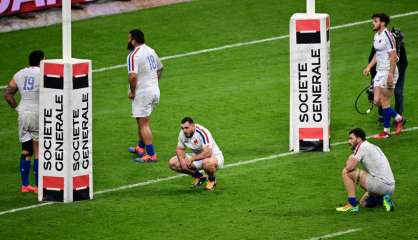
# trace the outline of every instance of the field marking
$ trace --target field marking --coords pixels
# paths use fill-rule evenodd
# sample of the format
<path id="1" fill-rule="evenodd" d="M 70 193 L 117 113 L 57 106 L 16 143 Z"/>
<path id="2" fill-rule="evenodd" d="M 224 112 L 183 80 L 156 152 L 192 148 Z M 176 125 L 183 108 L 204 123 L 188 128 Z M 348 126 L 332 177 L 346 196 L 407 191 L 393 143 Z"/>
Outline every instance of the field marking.
<path id="1" fill-rule="evenodd" d="M 360 231 L 362 231 L 361 227 L 356 229 L 349 229 L 345 231 L 342 231 L 329 234 L 317 237 L 315 237 L 307 239 L 308 240 L 319 240 L 324 239 L 331 238 L 335 237 L 352 233 Z"/>
<path id="2" fill-rule="evenodd" d="M 189 175 L 180 174 L 172 176 L 161 178 L 153 179 L 133 184 L 125 185 L 119 187 L 107 189 L 96 192 L 93 194 L 98 195 L 106 193 L 119 191 L 134 188 L 148 185 L 156 183 L 168 181 L 188 176 Z M 224 165 L 224 168 L 229 168 L 239 166 L 256 163 L 262 161 L 266 161 L 270 160 L 284 157 L 299 154 L 295 152 L 283 152 L 285 153 L 276 154 L 264 157 L 254 159 L 250 160 L 240 161 L 233 163 Z M 56 204 L 55 202 L 48 202 L 46 203 L 41 203 L 32 205 L 25 207 L 12 209 L 0 212 L 0 216 L 5 215 L 11 213 L 17 212 L 49 205 Z M 406 132 L 414 131 L 418 130 L 418 126 L 415 127 L 407 128 L 402 131 Z M 331 146 L 336 146 L 340 145 L 347 144 L 347 141 L 342 141 L 331 144 Z M 367 136 L 367 140 L 368 139 L 374 136 Z"/>
<path id="3" fill-rule="evenodd" d="M 274 41 L 282 39 L 285 39 L 289 37 L 288 33 L 287 35 L 284 35 L 267 38 L 245 42 L 241 42 L 232 44 L 225 45 L 217 47 L 188 52 L 173 55 L 164 57 L 160 57 L 162 61 L 179 58 L 191 56 L 198 55 L 211 52 L 219 51 L 231 48 L 236 48 L 244 46 L 257 44 L 261 43 Z M 341 29 L 364 24 L 372 22 L 369 20 L 362 20 L 364 21 L 359 21 L 335 26 L 331 26 L 331 30 Z M 112 66 L 95 69 L 92 72 L 94 73 L 107 71 L 121 68 L 126 67 L 126 64 L 120 64 Z M 406 13 L 398 14 L 391 16 L 392 19 L 410 16 L 418 14 L 418 10 Z M 3 89 L 7 87 L 5 84 L 4 86 L 0 86 L 0 89 Z"/>

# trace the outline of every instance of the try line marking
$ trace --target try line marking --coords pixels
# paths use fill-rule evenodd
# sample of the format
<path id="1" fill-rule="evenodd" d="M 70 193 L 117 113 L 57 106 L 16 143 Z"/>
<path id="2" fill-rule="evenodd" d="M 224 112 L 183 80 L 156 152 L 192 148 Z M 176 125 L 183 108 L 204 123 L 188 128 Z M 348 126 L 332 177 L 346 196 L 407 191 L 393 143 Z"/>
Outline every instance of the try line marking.
<path id="1" fill-rule="evenodd" d="M 317 237 L 315 237 L 307 239 L 308 240 L 319 240 L 324 239 L 331 238 L 343 235 L 352 233 L 357 232 L 363 230 L 360 228 L 356 228 L 358 229 L 349 229 L 345 231 L 342 231 L 329 234 Z"/>
<path id="2" fill-rule="evenodd" d="M 142 182 L 137 183 L 128 185 L 124 185 L 119 187 L 107 189 L 96 192 L 93 194 L 98 195 L 106 193 L 119 191 L 148 185 L 161 182 L 164 182 L 188 176 L 189 175 L 179 174 L 173 176 L 149 180 Z M 265 157 L 258 158 L 250 160 L 240 161 L 233 163 L 224 165 L 224 169 L 234 167 L 250 164 L 256 163 L 262 161 L 266 161 L 274 159 L 281 158 L 292 155 L 299 154 L 295 152 L 283 152 L 285 153 L 276 154 Z M 0 216 L 12 213 L 31 209 L 36 208 L 43 207 L 43 206 L 55 204 L 55 202 L 47 202 L 45 203 L 41 203 L 19 208 L 12 209 L 0 212 Z M 415 131 L 418 130 L 418 126 L 409 128 L 402 130 L 405 132 Z M 331 146 L 337 146 L 347 144 L 347 141 L 342 141 L 331 144 Z M 373 136 L 368 136 L 367 139 L 371 138 Z"/>
<path id="3" fill-rule="evenodd" d="M 282 35 L 273 37 L 250 41 L 231 44 L 226 45 L 217 47 L 182 53 L 164 57 L 160 57 L 162 61 L 167 60 L 181 58 L 191 56 L 198 55 L 211 52 L 219 51 L 232 48 L 236 48 L 244 46 L 251 45 L 268 42 L 289 38 L 289 35 Z M 347 28 L 354 26 L 365 24 L 371 22 L 371 20 L 365 20 L 361 21 L 353 22 L 349 23 L 330 27 L 331 30 Z M 115 69 L 126 67 L 126 63 L 117 65 L 106 67 L 95 69 L 91 72 L 103 72 Z M 418 14 L 418 10 L 406 13 L 398 14 L 391 16 L 392 19 L 410 16 Z M 0 90 L 5 88 L 8 86 L 0 86 Z"/>

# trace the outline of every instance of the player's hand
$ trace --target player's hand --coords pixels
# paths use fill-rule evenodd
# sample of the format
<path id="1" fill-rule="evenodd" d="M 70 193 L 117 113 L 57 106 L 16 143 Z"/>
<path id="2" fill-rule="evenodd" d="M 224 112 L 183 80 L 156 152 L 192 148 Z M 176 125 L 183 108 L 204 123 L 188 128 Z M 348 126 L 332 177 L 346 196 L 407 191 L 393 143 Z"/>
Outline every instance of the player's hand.
<path id="1" fill-rule="evenodd" d="M 186 158 L 182 159 L 180 159 L 179 163 L 180 161 L 180 167 L 185 170 L 189 169 L 188 165 L 186 161 Z"/>
<path id="2" fill-rule="evenodd" d="M 393 74 L 391 73 L 389 73 L 387 79 L 387 84 L 388 88 L 393 88 Z"/>
<path id="3" fill-rule="evenodd" d="M 129 99 L 133 100 L 135 97 L 135 93 L 134 93 L 131 91 L 129 91 L 128 96 Z"/>
<path id="4" fill-rule="evenodd" d="M 189 158 L 185 158 L 185 163 L 186 161 L 187 166 L 189 169 L 192 168 L 192 162 L 194 161 L 190 156 Z"/>
<path id="5" fill-rule="evenodd" d="M 368 76 L 370 73 L 370 69 L 371 68 L 367 67 L 363 70 L 363 75 L 366 76 Z"/>

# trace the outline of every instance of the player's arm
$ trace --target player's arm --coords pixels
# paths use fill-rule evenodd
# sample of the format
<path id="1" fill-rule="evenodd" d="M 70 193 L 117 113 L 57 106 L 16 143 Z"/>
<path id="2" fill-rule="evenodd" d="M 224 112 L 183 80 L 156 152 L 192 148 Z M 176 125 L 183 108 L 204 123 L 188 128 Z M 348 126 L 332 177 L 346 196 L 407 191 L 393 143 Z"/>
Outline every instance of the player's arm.
<path id="1" fill-rule="evenodd" d="M 212 156 L 212 149 L 209 145 L 205 145 L 203 148 L 203 149 L 199 154 L 193 155 L 193 156 L 189 158 L 190 162 L 202 160 L 208 158 Z"/>
<path id="2" fill-rule="evenodd" d="M 157 74 L 158 80 L 160 80 L 162 76 L 163 69 L 163 65 L 159 57 L 157 55 L 156 59 L 157 69 Z"/>
<path id="3" fill-rule="evenodd" d="M 179 146 L 176 148 L 176 153 L 177 157 L 179 160 L 180 161 L 184 161 L 185 157 L 185 149 Z"/>
<path id="4" fill-rule="evenodd" d="M 396 51 L 394 50 L 389 52 L 390 68 L 389 73 L 393 75 L 395 72 L 395 71 L 397 64 L 398 57 Z"/>
<path id="5" fill-rule="evenodd" d="M 357 166 L 358 162 L 358 161 L 354 156 L 352 153 L 347 160 L 345 164 L 344 171 L 347 173 L 355 170 Z"/>
<path id="6" fill-rule="evenodd" d="M 130 88 L 130 92 L 129 92 L 128 96 L 130 99 L 134 99 L 135 97 L 136 88 L 137 82 L 137 74 L 133 72 L 131 72 L 130 74 L 129 72 L 128 79 Z"/>
<path id="7" fill-rule="evenodd" d="M 14 109 L 17 107 L 17 103 L 14 97 L 14 96 L 18 90 L 18 88 L 15 80 L 13 78 L 9 83 L 7 87 L 4 92 L 4 98 L 9 105 Z"/>
<path id="8" fill-rule="evenodd" d="M 372 67 L 376 65 L 377 61 L 376 59 L 376 55 L 375 53 L 372 59 L 367 66 L 363 71 L 363 75 L 368 76 L 370 73 Z"/>
<path id="9" fill-rule="evenodd" d="M 176 154 L 179 161 L 180 165 L 182 169 L 189 169 L 189 167 L 187 163 L 186 162 L 185 148 L 180 146 L 177 146 L 176 150 Z"/>
<path id="10" fill-rule="evenodd" d="M 157 70 L 157 74 L 158 80 L 160 80 L 162 76 L 163 68 L 161 68 Z"/>

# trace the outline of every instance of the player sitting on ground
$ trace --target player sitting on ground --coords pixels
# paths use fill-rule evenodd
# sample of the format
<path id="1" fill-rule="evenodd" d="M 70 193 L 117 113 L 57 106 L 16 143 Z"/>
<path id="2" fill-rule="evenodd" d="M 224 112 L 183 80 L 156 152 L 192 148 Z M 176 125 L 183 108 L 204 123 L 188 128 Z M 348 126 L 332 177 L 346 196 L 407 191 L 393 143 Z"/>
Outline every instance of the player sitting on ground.
<path id="1" fill-rule="evenodd" d="M 169 160 L 169 167 L 174 171 L 191 175 L 194 179 L 192 185 L 193 187 L 197 187 L 207 182 L 205 189 L 211 191 L 215 189 L 216 185 L 215 173 L 218 169 L 223 167 L 224 161 L 223 155 L 212 136 L 209 130 L 198 124 L 194 123 L 193 119 L 189 117 L 185 117 L 181 122 L 181 130 L 178 139 L 178 143 L 176 151 L 176 155 Z M 203 169 L 209 177 L 204 176 L 198 171 Z M 186 148 L 190 149 L 194 154 L 190 154 L 185 152 Z"/>
<path id="2" fill-rule="evenodd" d="M 21 192 L 37 192 L 38 178 L 38 142 L 39 128 L 38 124 L 39 84 L 41 78 L 40 61 L 44 59 L 44 52 L 39 50 L 30 53 L 29 58 L 29 66 L 18 71 L 8 85 L 3 96 L 10 106 L 18 112 L 18 116 L 19 138 L 22 145 L 22 150 L 20 160 L 20 169 L 22 181 Z M 34 158 L 33 168 L 35 180 L 35 185 L 33 188 L 29 183 L 29 179 L 32 155 Z M 21 98 L 18 106 L 17 104 L 14 95 L 19 91 Z"/>
<path id="3" fill-rule="evenodd" d="M 365 133 L 362 129 L 356 128 L 349 132 L 349 138 L 348 142 L 352 147 L 354 153 L 350 155 L 342 172 L 342 177 L 348 196 L 348 202 L 345 206 L 336 208 L 336 210 L 342 212 L 359 212 L 359 203 L 356 198 L 356 184 L 359 184 L 366 192 L 360 201 L 360 204 L 365 207 L 374 207 L 382 203 L 388 212 L 393 210 L 393 204 L 391 197 L 395 189 L 395 180 L 388 160 L 382 151 L 379 147 L 366 141 L 366 137 Z M 356 168 L 359 161 L 362 165 L 364 170 Z"/>

